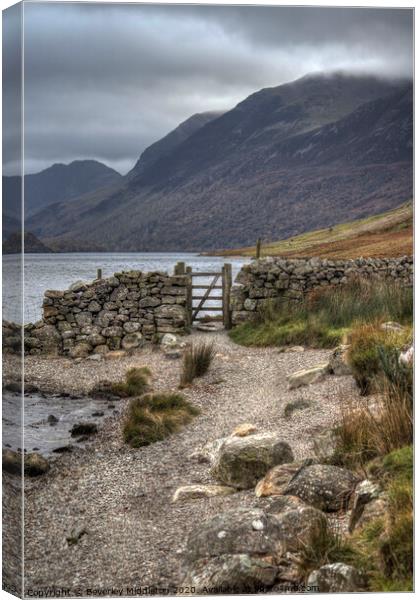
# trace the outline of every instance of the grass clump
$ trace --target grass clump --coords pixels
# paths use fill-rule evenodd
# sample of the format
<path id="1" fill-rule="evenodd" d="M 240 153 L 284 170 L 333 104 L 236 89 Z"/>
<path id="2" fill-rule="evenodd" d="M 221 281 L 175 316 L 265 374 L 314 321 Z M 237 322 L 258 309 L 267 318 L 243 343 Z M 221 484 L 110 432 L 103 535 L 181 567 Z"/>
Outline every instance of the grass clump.
<path id="1" fill-rule="evenodd" d="M 293 344 L 321 348 L 335 347 L 340 342 L 343 336 L 357 323 L 371 322 L 376 320 L 385 321 L 397 321 L 403 324 L 412 324 L 413 298 L 412 290 L 395 282 L 385 281 L 370 281 L 360 278 L 355 278 L 345 285 L 324 287 L 312 291 L 301 300 L 265 301 L 254 323 L 245 323 L 234 328 L 230 333 L 231 338 L 237 343 L 248 346 L 279 346 Z"/>
<path id="2" fill-rule="evenodd" d="M 357 559 L 357 550 L 351 543 L 346 540 L 338 529 L 327 523 L 324 519 L 320 520 L 312 530 L 308 543 L 302 544 L 299 553 L 299 571 L 302 578 L 306 579 L 310 572 L 330 563 L 341 562 L 348 564 L 354 563 Z"/>
<path id="3" fill-rule="evenodd" d="M 410 328 L 404 329 L 400 332 L 392 332 L 381 330 L 377 324 L 365 323 L 355 327 L 349 336 L 350 346 L 348 358 L 354 376 L 362 394 L 367 394 L 378 390 L 378 375 L 384 375 L 391 381 L 393 376 L 396 383 L 401 384 L 402 378 L 407 377 L 408 370 L 399 365 L 398 359 L 400 351 L 411 339 L 412 334 Z M 407 373 L 404 376 L 403 370 Z"/>
<path id="4" fill-rule="evenodd" d="M 114 383 L 111 388 L 114 394 L 123 397 L 130 397 L 142 395 L 150 389 L 151 371 L 146 367 L 135 368 L 135 367 L 128 370 L 125 377 L 125 382 Z"/>
<path id="5" fill-rule="evenodd" d="M 196 377 L 200 377 L 207 373 L 214 358 L 216 352 L 213 343 L 200 342 L 192 345 L 185 351 L 181 375 L 180 387 L 184 387 L 192 383 L 192 382 Z"/>
<path id="6" fill-rule="evenodd" d="M 298 410 L 302 410 L 311 406 L 311 402 L 308 401 L 303 399 L 297 399 L 299 400 L 292 401 L 287 403 L 284 409 L 284 413 L 283 413 L 285 418 L 290 418 L 293 414 L 294 412 Z"/>
<path id="7" fill-rule="evenodd" d="M 413 585 L 413 446 L 409 445 L 394 451 L 386 455 L 379 461 L 375 460 L 368 468 L 381 483 L 386 493 L 387 507 L 385 514 L 364 526 L 362 530 L 353 536 L 352 543 L 358 549 L 357 564 L 369 575 L 369 587 L 371 591 L 412 591 Z"/>
<path id="8" fill-rule="evenodd" d="M 145 395 L 139 398 L 132 399 L 129 406 L 127 416 L 123 428 L 124 441 L 134 448 L 138 448 L 164 439 L 179 430 L 180 427 L 190 422 L 194 416 L 198 415 L 200 411 L 189 402 L 183 395 L 175 393 L 156 393 Z"/>

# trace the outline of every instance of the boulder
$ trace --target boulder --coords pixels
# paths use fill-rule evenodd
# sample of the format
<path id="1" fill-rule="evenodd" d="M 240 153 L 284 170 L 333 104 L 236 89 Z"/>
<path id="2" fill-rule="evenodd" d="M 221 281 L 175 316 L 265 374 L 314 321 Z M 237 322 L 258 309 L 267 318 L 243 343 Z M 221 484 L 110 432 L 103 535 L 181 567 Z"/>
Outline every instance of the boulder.
<path id="1" fill-rule="evenodd" d="M 16 475 L 20 475 L 22 471 L 22 454 L 18 452 L 8 449 L 3 449 L 2 454 L 2 466 L 4 471 Z"/>
<path id="2" fill-rule="evenodd" d="M 321 381 L 329 372 L 329 367 L 328 363 L 324 363 L 308 369 L 300 370 L 292 374 L 287 378 L 289 385 L 289 389 L 295 389 L 307 385 Z"/>
<path id="3" fill-rule="evenodd" d="M 353 496 L 352 508 L 349 521 L 349 531 L 352 532 L 361 518 L 366 509 L 366 505 L 379 498 L 381 494 L 381 489 L 379 485 L 367 479 L 366 479 L 357 484 Z"/>
<path id="4" fill-rule="evenodd" d="M 296 508 L 284 510 L 280 513 L 273 514 L 273 506 L 268 514 L 274 515 L 277 518 L 280 528 L 279 534 L 284 548 L 284 553 L 289 552 L 297 553 L 301 552 L 304 547 L 310 545 L 319 532 L 327 527 L 327 520 L 325 514 L 316 508 L 309 506 L 297 506 Z"/>
<path id="5" fill-rule="evenodd" d="M 213 463 L 220 448 L 227 438 L 219 438 L 219 439 L 212 441 L 206 443 L 205 445 L 191 453 L 189 457 L 191 459 L 196 460 L 201 463 Z"/>
<path id="6" fill-rule="evenodd" d="M 244 437 L 257 433 L 258 431 L 257 427 L 255 425 L 247 423 L 243 423 L 243 424 L 238 425 L 233 431 L 231 435 L 235 437 Z"/>
<path id="7" fill-rule="evenodd" d="M 243 437 L 230 437 L 225 439 L 218 449 L 213 462 L 211 470 L 214 477 L 223 483 L 241 489 L 249 489 L 255 486 L 270 468 L 280 464 L 293 462 L 293 456 L 290 446 L 282 440 L 278 433 L 266 433 Z"/>
<path id="8" fill-rule="evenodd" d="M 133 332 L 135 333 L 128 334 L 124 336 L 121 343 L 124 350 L 128 350 L 140 347 L 144 342 L 143 335 L 139 332 Z"/>
<path id="9" fill-rule="evenodd" d="M 317 464 L 304 467 L 297 472 L 284 489 L 284 494 L 297 496 L 309 504 L 321 510 L 330 511 L 337 511 L 347 507 L 352 493 L 359 480 L 351 471 L 340 467 L 329 465 L 320 465 Z"/>
<path id="10" fill-rule="evenodd" d="M 25 474 L 32 477 L 37 476 L 44 474 L 49 471 L 50 467 L 49 463 L 43 456 L 36 452 L 25 454 L 24 459 L 24 470 Z"/>
<path id="11" fill-rule="evenodd" d="M 329 362 L 329 368 L 330 372 L 337 376 L 342 376 L 351 375 L 352 371 L 348 361 L 347 355 L 350 345 L 346 345 L 342 344 L 334 349 L 330 357 Z"/>
<path id="12" fill-rule="evenodd" d="M 302 463 L 298 463 L 289 463 L 278 465 L 270 470 L 265 476 L 264 478 L 259 481 L 255 489 L 255 493 L 257 497 L 273 496 L 282 495 L 287 485 L 292 478 L 302 466 Z"/>
<path id="13" fill-rule="evenodd" d="M 355 567 L 338 562 L 325 565 L 319 569 L 311 572 L 307 581 L 307 586 L 315 589 L 317 593 L 342 593 L 363 591 L 364 587 L 364 580 L 360 573 Z"/>
<path id="14" fill-rule="evenodd" d="M 321 512 L 311 507 L 300 507 L 275 515 L 256 508 L 244 508 L 234 509 L 213 517 L 191 532 L 187 543 L 186 556 L 187 572 L 183 585 L 196 585 L 196 592 L 212 593 L 209 589 L 220 585 L 225 592 L 238 593 L 268 591 L 281 570 L 282 576 L 290 569 L 290 554 L 309 542 L 317 532 L 321 522 L 325 526 L 327 520 Z"/>
<path id="15" fill-rule="evenodd" d="M 349 532 L 358 531 L 362 529 L 371 522 L 383 518 L 387 514 L 388 504 L 385 496 L 382 496 L 369 502 L 363 506 L 361 513 L 356 516 L 355 510 L 352 513 L 349 522 Z"/>
<path id="16" fill-rule="evenodd" d="M 75 437 L 83 435 L 89 435 L 96 434 L 98 430 L 95 423 L 82 422 L 80 423 L 74 424 L 70 431 L 72 437 Z"/>
<path id="17" fill-rule="evenodd" d="M 268 514 L 258 508 L 247 508 L 239 507 L 219 514 L 211 518 L 192 530 L 188 538 L 186 549 L 186 559 L 190 565 L 200 559 L 224 555 L 247 554 L 275 558 L 284 554 L 286 548 L 282 541 L 282 534 L 280 522 L 276 516 Z"/>
<path id="18" fill-rule="evenodd" d="M 210 497 L 230 495 L 236 491 L 234 488 L 228 486 L 218 485 L 208 485 L 197 484 L 193 485 L 180 486 L 175 492 L 171 501 L 174 503 Z"/>
<path id="19" fill-rule="evenodd" d="M 268 591 L 274 582 L 278 571 L 277 567 L 269 562 L 258 557 L 252 557 L 247 554 L 243 554 L 217 556 L 198 560 L 190 567 L 181 585 L 184 588 L 194 588 L 197 595 L 261 593 Z"/>

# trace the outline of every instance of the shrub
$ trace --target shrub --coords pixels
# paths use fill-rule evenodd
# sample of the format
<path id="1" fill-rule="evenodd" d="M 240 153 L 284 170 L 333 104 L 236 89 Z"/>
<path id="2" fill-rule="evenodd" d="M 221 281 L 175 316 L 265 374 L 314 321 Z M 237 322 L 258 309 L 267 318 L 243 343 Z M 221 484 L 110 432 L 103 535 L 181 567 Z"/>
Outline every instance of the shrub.
<path id="1" fill-rule="evenodd" d="M 371 322 L 375 320 L 385 321 L 394 320 L 406 324 L 412 323 L 413 303 L 412 290 L 394 282 L 376 280 L 372 281 L 356 278 L 343 285 L 318 288 L 310 292 L 301 300 L 269 300 L 260 306 L 255 322 L 242 324 L 234 328 L 230 333 L 232 339 L 239 344 L 263 346 L 273 345 L 302 344 L 312 347 L 333 347 L 339 343 L 344 335 L 355 323 Z"/>
<path id="2" fill-rule="evenodd" d="M 184 355 L 180 386 L 184 387 L 192 382 L 197 377 L 203 376 L 208 370 L 215 355 L 215 346 L 211 343 L 201 342 L 192 345 L 188 348 Z"/>
<path id="3" fill-rule="evenodd" d="M 123 433 L 125 442 L 136 448 L 148 445 L 155 442 L 160 441 L 175 432 L 183 425 L 191 421 L 193 417 L 199 414 L 199 409 L 195 407 L 181 394 L 169 393 L 155 393 L 132 399 L 129 406 L 127 416 L 123 428 Z"/>
<path id="4" fill-rule="evenodd" d="M 114 383 L 112 386 L 112 391 L 117 395 L 124 397 L 140 396 L 150 389 L 150 381 L 151 371 L 146 367 L 142 367 L 140 368 L 132 368 L 127 371 L 124 383 Z"/>

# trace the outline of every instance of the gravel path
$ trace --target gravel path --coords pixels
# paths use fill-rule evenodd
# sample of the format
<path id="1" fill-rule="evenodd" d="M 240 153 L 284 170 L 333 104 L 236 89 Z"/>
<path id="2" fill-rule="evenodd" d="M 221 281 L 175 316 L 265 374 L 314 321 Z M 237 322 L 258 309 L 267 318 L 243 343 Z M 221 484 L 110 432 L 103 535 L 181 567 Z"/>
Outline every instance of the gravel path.
<path id="1" fill-rule="evenodd" d="M 136 451 L 123 446 L 119 417 L 109 418 L 88 449 L 59 457 L 46 477 L 26 481 L 25 524 L 26 588 L 38 589 L 52 586 L 70 588 L 75 595 L 85 596 L 89 589 L 100 589 L 104 595 L 127 594 L 127 588 L 177 586 L 182 580 L 182 554 L 189 532 L 210 516 L 236 506 L 263 505 L 264 500 L 258 500 L 252 491 L 241 492 L 231 496 L 191 501 L 185 504 L 170 504 L 173 493 L 179 485 L 211 482 L 208 465 L 190 459 L 189 455 L 206 442 L 229 434 L 237 424 L 248 422 L 265 431 L 280 431 L 291 446 L 297 459 L 311 456 L 313 434 L 337 420 L 340 405 L 348 396 L 356 394 L 351 377 L 330 377 L 322 383 L 292 391 L 287 390 L 286 376 L 300 368 L 309 367 L 323 361 L 330 352 L 309 350 L 301 353 L 284 354 L 273 348 L 264 349 L 246 348 L 233 344 L 224 332 L 208 334 L 193 334 L 193 339 L 213 339 L 217 346 L 217 355 L 209 373 L 184 392 L 202 411 L 200 415 L 180 432 L 166 440 Z M 94 381 L 105 378 L 119 380 L 130 366 L 148 365 L 153 372 L 155 390 L 176 389 L 179 381 L 180 360 L 168 360 L 159 352 L 148 349 L 130 357 L 98 363 L 87 360 L 78 363 L 65 359 L 27 358 L 26 377 L 29 382 L 47 385 L 51 391 L 86 392 Z M 295 412 L 288 420 L 282 415 L 286 403 L 299 399 L 310 401 L 310 407 Z M 77 544 L 69 546 L 66 540 L 73 528 L 88 531 Z"/>

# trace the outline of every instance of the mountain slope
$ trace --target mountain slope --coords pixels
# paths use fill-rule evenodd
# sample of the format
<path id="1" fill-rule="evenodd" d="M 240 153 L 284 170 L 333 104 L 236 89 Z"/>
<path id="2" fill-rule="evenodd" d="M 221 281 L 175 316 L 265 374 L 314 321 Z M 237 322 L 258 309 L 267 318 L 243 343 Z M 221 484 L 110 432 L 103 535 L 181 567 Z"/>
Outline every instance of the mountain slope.
<path id="1" fill-rule="evenodd" d="M 210 112 L 198 113 L 192 116 L 183 122 L 168 134 L 147 148 L 141 155 L 133 169 L 129 172 L 128 177 L 136 177 L 143 174 L 151 165 L 172 152 L 176 147 L 183 142 L 200 128 L 222 115 L 224 112 Z"/>
<path id="2" fill-rule="evenodd" d="M 123 177 L 114 170 L 97 161 L 91 160 L 79 160 L 66 165 L 57 163 L 38 173 L 25 176 L 25 217 L 30 216 L 50 205 L 57 202 L 66 201 L 91 191 L 111 185 L 120 181 Z M 4 176 L 2 181 L 3 189 L 3 213 L 9 216 L 16 216 L 20 210 L 19 196 L 20 192 L 20 176 Z"/>
<path id="3" fill-rule="evenodd" d="M 356 218 L 375 214 L 399 205 L 402 199 L 412 197 L 412 87 L 410 83 L 382 81 L 371 77 L 335 75 L 306 77 L 290 84 L 264 90 L 252 95 L 232 110 L 201 127 L 167 154 L 111 190 L 86 195 L 68 204 L 56 204 L 53 210 L 39 214 L 31 221 L 31 230 L 43 236 L 65 238 L 76 231 L 79 238 L 85 236 L 114 250 L 201 250 L 250 244 L 258 237 L 277 239 Z"/>
<path id="4" fill-rule="evenodd" d="M 408 202 L 395 209 L 372 217 L 340 224 L 330 228 L 313 231 L 291 238 L 262 245 L 261 256 L 280 256 L 290 258 L 322 257 L 336 259 L 366 257 L 387 257 L 409 255 L 413 255 L 413 202 Z M 227 256 L 242 256 L 255 257 L 256 246 L 252 247 L 216 252 L 212 255 Z"/>

